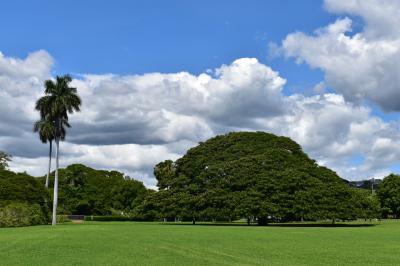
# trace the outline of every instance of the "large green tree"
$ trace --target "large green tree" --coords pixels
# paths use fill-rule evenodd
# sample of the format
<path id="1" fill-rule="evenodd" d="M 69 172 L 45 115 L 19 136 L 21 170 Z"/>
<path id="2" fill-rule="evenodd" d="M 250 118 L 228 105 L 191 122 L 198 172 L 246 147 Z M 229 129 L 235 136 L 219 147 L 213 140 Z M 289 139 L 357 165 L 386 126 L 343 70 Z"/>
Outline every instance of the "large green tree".
<path id="1" fill-rule="evenodd" d="M 365 208 L 363 204 L 354 205 L 355 191 L 334 172 L 327 168 L 319 166 L 303 152 L 299 144 L 286 137 L 281 137 L 262 132 L 237 132 L 215 137 L 189 150 L 186 155 L 174 162 L 166 161 L 159 164 L 155 167 L 155 175 L 158 181 L 159 193 L 163 195 L 161 203 L 157 205 L 162 216 L 170 218 L 174 216 L 185 218 L 208 220 L 222 219 L 229 220 L 241 217 L 251 219 L 256 218 L 260 224 L 264 224 L 269 220 L 282 221 L 328 219 L 355 219 L 361 211 L 355 208 Z M 369 207 L 367 198 L 362 198 L 364 202 Z"/>
<path id="2" fill-rule="evenodd" d="M 379 189 L 377 193 L 381 203 L 385 217 L 390 215 L 396 218 L 400 218 L 400 175 L 390 174 L 389 176 L 385 177 L 380 185 Z"/>
<path id="3" fill-rule="evenodd" d="M 36 103 L 36 109 L 40 112 L 42 120 L 48 117 L 54 122 L 55 133 L 54 134 L 54 138 L 56 146 L 56 165 L 54 187 L 53 206 L 52 225 L 56 225 L 56 219 L 58 200 L 58 179 L 59 157 L 59 143 L 63 135 L 62 131 L 63 127 L 63 123 L 68 123 L 68 115 L 76 111 L 80 111 L 81 100 L 77 93 L 77 89 L 69 86 L 72 79 L 68 74 L 63 76 L 57 76 L 55 80 L 47 80 L 45 83 L 45 96 L 41 97 Z"/>

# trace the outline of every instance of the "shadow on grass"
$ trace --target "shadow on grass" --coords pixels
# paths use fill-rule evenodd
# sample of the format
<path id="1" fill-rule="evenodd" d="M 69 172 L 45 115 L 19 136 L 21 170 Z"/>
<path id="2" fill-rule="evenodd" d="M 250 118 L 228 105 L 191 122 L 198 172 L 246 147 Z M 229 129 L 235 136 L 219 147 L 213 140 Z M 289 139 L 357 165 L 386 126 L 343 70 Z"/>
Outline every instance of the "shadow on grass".
<path id="1" fill-rule="evenodd" d="M 355 224 L 337 223 L 334 224 L 330 223 L 321 223 L 299 224 L 293 223 L 295 224 L 286 223 L 288 224 L 270 224 L 266 226 L 285 227 L 369 227 L 376 226 L 376 224 L 370 223 Z"/>
<path id="2" fill-rule="evenodd" d="M 327 227 L 331 228 L 346 227 L 372 227 L 378 225 L 373 223 L 334 223 L 336 224 L 328 223 L 272 223 L 265 225 L 260 226 L 256 224 L 252 223 L 250 226 L 244 223 L 197 223 L 194 225 L 192 223 L 178 222 L 177 223 L 173 222 L 160 223 L 163 225 L 186 226 L 225 226 L 246 227 L 303 227 L 307 228 L 307 227 L 311 228 L 316 227 Z"/>

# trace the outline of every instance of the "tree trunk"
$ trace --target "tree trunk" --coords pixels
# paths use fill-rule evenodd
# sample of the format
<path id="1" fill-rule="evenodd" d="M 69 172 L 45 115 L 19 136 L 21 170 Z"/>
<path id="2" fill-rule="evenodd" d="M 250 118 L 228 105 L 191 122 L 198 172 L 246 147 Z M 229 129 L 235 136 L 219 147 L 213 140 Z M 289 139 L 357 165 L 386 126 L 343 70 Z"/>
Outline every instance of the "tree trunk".
<path id="1" fill-rule="evenodd" d="M 192 220 L 192 224 L 195 225 L 196 221 L 194 217 Z"/>
<path id="2" fill-rule="evenodd" d="M 247 217 L 247 225 L 250 225 L 250 217 Z"/>
<path id="3" fill-rule="evenodd" d="M 264 226 L 268 224 L 268 220 L 267 217 L 259 217 L 258 220 L 258 225 L 260 226 Z"/>
<path id="4" fill-rule="evenodd" d="M 56 167 L 55 172 L 54 187 L 53 206 L 52 221 L 52 225 L 55 226 L 57 222 L 57 214 L 58 196 L 58 177 L 59 159 L 59 139 L 60 138 L 56 137 Z"/>
<path id="5" fill-rule="evenodd" d="M 49 149 L 49 158 L 48 171 L 45 183 L 45 187 L 48 188 L 49 180 L 50 173 L 51 169 L 51 165 L 52 149 L 52 140 L 50 140 Z"/>

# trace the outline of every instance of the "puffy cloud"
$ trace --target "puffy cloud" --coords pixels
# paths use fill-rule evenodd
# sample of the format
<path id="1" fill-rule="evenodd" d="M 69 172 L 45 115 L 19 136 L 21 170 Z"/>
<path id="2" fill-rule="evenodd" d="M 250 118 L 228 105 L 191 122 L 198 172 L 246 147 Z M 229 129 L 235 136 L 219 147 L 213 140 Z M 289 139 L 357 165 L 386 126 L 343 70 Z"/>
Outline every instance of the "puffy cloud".
<path id="1" fill-rule="evenodd" d="M 390 124 L 372 115 L 370 109 L 347 101 L 342 95 L 324 93 L 325 83 L 320 83 L 316 87 L 320 95 L 306 97 L 299 94 L 286 96 L 281 93 L 286 80 L 272 69 L 252 58 L 243 58 L 210 72 L 194 75 L 186 72 L 176 73 L 151 73 L 140 75 L 85 75 L 72 81 L 78 89 L 83 101 L 82 112 L 72 115 L 70 120 L 73 127 L 69 132 L 67 140 L 61 147 L 61 166 L 73 163 L 83 163 L 96 168 L 120 170 L 144 181 L 147 186 L 154 187 L 156 181 L 152 176 L 152 169 L 155 164 L 166 159 L 176 159 L 197 143 L 217 134 L 235 130 L 263 130 L 290 137 L 300 143 L 311 157 L 336 170 L 345 177 L 362 178 L 386 173 L 391 165 L 400 159 L 399 149 L 400 143 L 399 131 L 395 124 Z M 23 60 L 4 57 L 0 74 L 0 80 L 8 80 L 1 88 L 0 106 L 2 113 L 0 120 L 0 150 L 10 151 L 14 156 L 12 168 L 18 171 L 27 171 L 36 175 L 45 174 L 47 162 L 47 149 L 32 132 L 32 122 L 38 117 L 33 111 L 33 103 L 41 95 L 43 80 L 48 78 L 53 60 L 46 52 L 37 52 Z M 12 64 L 21 64 L 15 67 L 28 68 L 18 75 L 18 71 L 10 71 Z M 360 154 L 364 160 L 358 164 L 351 163 L 351 158 Z M 27 64 L 32 58 L 44 62 L 37 62 L 40 68 L 35 68 L 36 64 Z M 330 31 L 340 31 L 344 23 Z"/>
<path id="2" fill-rule="evenodd" d="M 398 39 L 400 33 L 400 29 L 398 26 L 400 23 L 400 18 L 398 15 L 400 8 L 400 2 L 396 0 L 325 0 L 324 4 L 327 10 L 334 13 L 345 14 L 360 16 L 365 22 L 364 35 L 368 38 L 384 38 L 391 37 Z"/>
<path id="3" fill-rule="evenodd" d="M 0 112 L 3 116 L 0 120 L 0 132 L 1 136 L 8 135 L 13 136 L 20 133 L 20 128 L 33 128 L 29 122 L 37 118 L 33 111 L 34 107 L 34 102 L 31 98 L 36 98 L 41 94 L 43 81 L 50 76 L 50 72 L 53 62 L 52 58 L 46 51 L 39 51 L 30 54 L 24 59 L 19 59 L 6 57 L 0 52 L 0 97 L 1 101 L 0 108 Z"/>
<path id="4" fill-rule="evenodd" d="M 40 79 L 47 78 L 53 63 L 53 59 L 45 50 L 41 50 L 30 54 L 25 59 L 21 59 L 10 57 L 5 57 L 0 51 L 0 72 L 2 75 L 2 79 L 10 78 L 13 82 L 27 79 L 34 83 Z M 15 87 L 13 90 L 14 93 L 19 92 L 25 92 Z"/>
<path id="5" fill-rule="evenodd" d="M 40 148 L 40 142 L 36 142 L 32 133 L 33 123 L 38 117 L 34 109 L 35 100 L 42 94 L 42 88 L 44 80 L 50 77 L 50 73 L 53 63 L 52 57 L 46 52 L 41 50 L 30 54 L 24 59 L 6 57 L 0 53 L 0 145 L 0 149 L 6 150 L 15 155 L 23 155 L 29 157 L 39 156 L 42 152 Z"/>
<path id="6" fill-rule="evenodd" d="M 92 167 L 100 169 L 109 169 L 121 171 L 130 176 L 142 180 L 148 187 L 155 187 L 156 182 L 152 175 L 152 170 L 155 164 L 167 159 L 177 159 L 179 155 L 169 150 L 168 147 L 161 145 L 141 145 L 135 144 L 113 145 L 79 145 L 71 143 L 61 143 L 60 148 L 61 154 L 60 167 L 64 167 L 74 163 L 80 163 Z M 15 156 L 10 166 L 17 171 L 26 171 L 35 175 L 44 175 L 44 169 L 48 162 L 46 157 L 42 156 L 37 158 L 30 158 Z"/>
<path id="7" fill-rule="evenodd" d="M 323 164 L 336 170 L 341 176 L 353 179 L 365 178 L 389 172 L 388 168 L 400 160 L 400 154 L 396 148 L 400 143 L 400 135 L 396 124 L 387 123 L 371 114 L 371 110 L 367 107 L 360 106 L 345 101 L 343 96 L 336 94 L 325 94 L 308 97 L 298 94 L 287 97 L 288 108 L 292 111 L 282 116 L 277 116 L 272 119 L 257 119 L 261 129 L 288 136 L 297 141 L 311 157 Z M 355 156 L 361 156 L 364 160 L 357 165 L 351 160 Z"/>
<path id="8" fill-rule="evenodd" d="M 400 102 L 396 99 L 400 98 L 400 78 L 398 74 L 400 70 L 400 31 L 398 26 L 400 19 L 397 15 L 400 11 L 400 2 L 395 0 L 348 0 L 344 1 L 326 0 L 325 5 L 330 12 L 360 16 L 366 23 L 361 32 L 353 33 L 352 20 L 348 18 L 340 18 L 333 23 L 323 28 L 317 29 L 314 34 L 310 35 L 300 32 L 290 34 L 283 40 L 281 50 L 286 57 L 294 57 L 298 63 L 305 62 L 313 68 L 320 68 L 325 74 L 326 84 L 345 96 L 346 99 L 355 102 L 371 101 L 377 104 L 386 111 L 400 111 Z"/>
<path id="9" fill-rule="evenodd" d="M 214 135 L 209 123 L 223 124 L 227 126 L 241 126 L 253 117 L 262 117 L 282 112 L 282 99 L 281 90 L 286 81 L 273 71 L 253 58 L 241 58 L 228 65 L 223 65 L 210 74 L 203 73 L 197 76 L 184 72 L 172 74 L 152 73 L 142 75 L 126 76 L 104 75 L 85 75 L 82 79 L 74 81 L 74 85 L 80 88 L 80 92 L 84 103 L 83 112 L 74 116 L 71 121 L 78 125 L 74 129 L 78 134 L 70 140 L 80 143 L 102 143 L 106 144 L 119 143 L 163 143 L 185 139 L 196 141 L 204 139 Z"/>

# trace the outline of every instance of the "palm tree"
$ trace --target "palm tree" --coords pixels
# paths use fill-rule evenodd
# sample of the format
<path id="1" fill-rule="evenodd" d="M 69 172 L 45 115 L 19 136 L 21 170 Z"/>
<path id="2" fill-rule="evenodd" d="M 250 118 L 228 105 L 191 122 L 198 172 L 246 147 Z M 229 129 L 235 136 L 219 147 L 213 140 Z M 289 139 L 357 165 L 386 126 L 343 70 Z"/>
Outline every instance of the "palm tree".
<path id="1" fill-rule="evenodd" d="M 8 168 L 9 164 L 8 166 L 8 162 L 12 161 L 11 160 L 12 156 L 2 151 L 0 151 L 0 170 L 4 170 Z"/>
<path id="2" fill-rule="evenodd" d="M 69 84 L 72 80 L 71 76 L 67 75 L 62 76 L 57 76 L 55 81 L 51 80 L 45 81 L 45 96 L 41 97 L 36 103 L 36 110 L 40 111 L 41 117 L 44 119 L 49 116 L 53 122 L 54 120 L 54 138 L 56 146 L 56 166 L 54 184 L 53 210 L 52 217 L 52 225 L 56 225 L 56 217 L 58 201 L 58 179 L 59 157 L 59 143 L 62 138 L 62 133 L 63 123 L 68 122 L 68 115 L 76 111 L 80 111 L 81 100 L 77 93 L 77 89 L 69 86 Z"/>
<path id="3" fill-rule="evenodd" d="M 40 140 L 44 143 L 50 142 L 49 143 L 49 157 L 48 170 L 45 183 L 45 187 L 48 188 L 49 179 L 51 168 L 52 146 L 53 141 L 55 137 L 55 127 L 54 120 L 47 116 L 46 118 L 42 118 L 34 123 L 34 132 L 38 132 Z M 65 138 L 66 131 L 64 126 L 69 127 L 71 126 L 64 119 L 61 131 L 61 140 L 64 140 Z"/>

